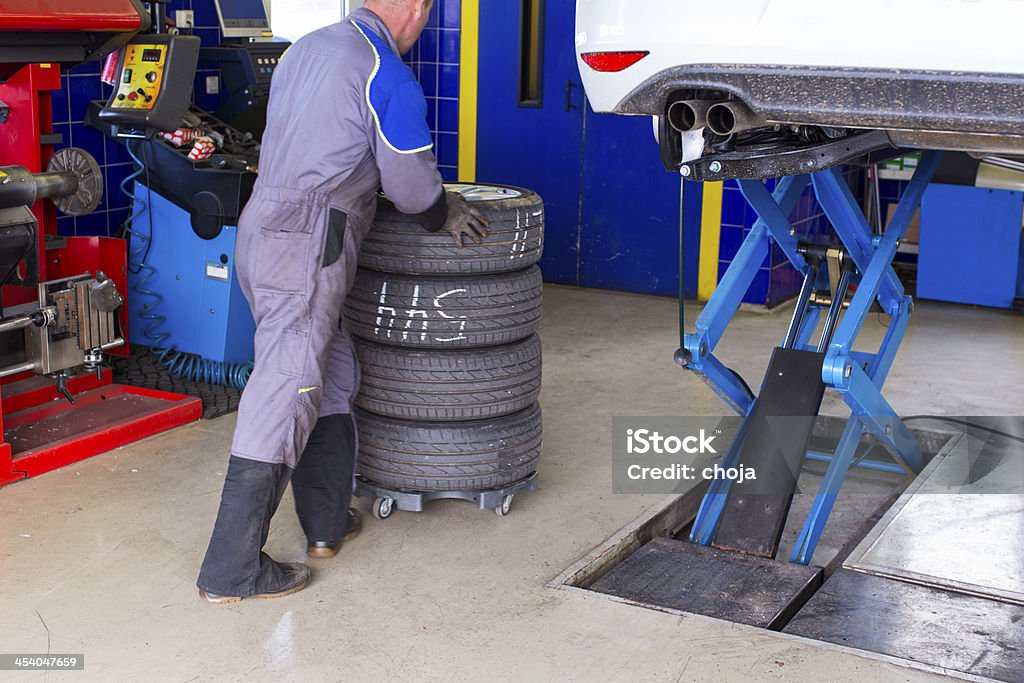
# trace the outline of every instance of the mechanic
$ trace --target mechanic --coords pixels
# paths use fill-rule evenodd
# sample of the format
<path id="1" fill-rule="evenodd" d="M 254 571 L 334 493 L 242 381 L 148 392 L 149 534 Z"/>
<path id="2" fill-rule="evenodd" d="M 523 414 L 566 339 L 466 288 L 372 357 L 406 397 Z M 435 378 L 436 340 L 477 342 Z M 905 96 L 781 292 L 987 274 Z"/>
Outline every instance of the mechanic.
<path id="1" fill-rule="evenodd" d="M 349 508 L 357 450 L 352 401 L 358 387 L 358 367 L 351 341 L 340 323 L 344 300 L 355 278 L 360 245 L 373 220 L 379 188 L 403 212 L 413 215 L 427 231 L 447 230 L 461 247 L 464 236 L 479 242 L 488 222 L 459 195 L 445 192 L 433 152 L 422 89 L 400 57 L 417 41 L 434 0 L 369 0 L 338 23 L 308 34 L 289 48 L 273 76 L 257 184 L 239 220 L 236 254 L 239 281 L 256 320 L 254 369 L 242 396 L 219 511 L 197 583 L 202 599 L 215 603 L 289 595 L 306 587 L 311 577 L 307 564 L 275 561 L 263 552 L 271 520 L 291 479 L 298 516 L 312 557 L 331 557 L 362 528 L 357 512 Z"/>

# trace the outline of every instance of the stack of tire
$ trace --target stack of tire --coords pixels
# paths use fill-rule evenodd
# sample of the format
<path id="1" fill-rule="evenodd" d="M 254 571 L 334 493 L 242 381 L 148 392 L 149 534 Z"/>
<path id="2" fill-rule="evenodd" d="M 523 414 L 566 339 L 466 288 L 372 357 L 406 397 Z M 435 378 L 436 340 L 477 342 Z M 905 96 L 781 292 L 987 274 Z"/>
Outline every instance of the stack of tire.
<path id="1" fill-rule="evenodd" d="M 355 283 L 346 301 L 345 322 L 355 341 L 361 369 L 361 390 L 356 400 L 359 444 L 358 474 L 361 480 L 381 489 L 445 497 L 444 492 L 470 493 L 505 489 L 534 475 L 541 451 L 542 423 L 538 399 L 541 383 L 541 343 L 536 333 L 541 317 L 542 276 L 536 264 L 543 246 L 543 202 L 535 192 L 510 186 L 449 185 L 489 218 L 488 236 L 478 244 L 468 241 L 459 249 L 447 232 L 428 233 L 381 197 L 375 222 L 363 244 Z M 373 511 L 379 519 L 390 514 L 392 500 L 379 497 Z M 499 515 L 507 514 L 512 496 L 506 496 L 507 502 L 495 508 Z"/>

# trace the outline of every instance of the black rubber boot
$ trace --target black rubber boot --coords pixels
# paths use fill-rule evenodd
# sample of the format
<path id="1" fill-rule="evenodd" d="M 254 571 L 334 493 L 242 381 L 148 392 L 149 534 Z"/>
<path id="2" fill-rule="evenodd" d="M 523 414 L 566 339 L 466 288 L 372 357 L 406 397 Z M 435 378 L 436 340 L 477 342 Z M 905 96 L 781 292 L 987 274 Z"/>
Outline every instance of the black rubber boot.
<path id="1" fill-rule="evenodd" d="M 362 527 L 361 517 L 358 511 L 353 508 L 349 508 L 347 512 L 347 522 L 343 536 L 335 541 L 308 541 L 307 553 L 310 557 L 321 558 L 327 558 L 335 556 L 340 550 L 343 543 L 351 540 L 358 536 L 361 531 Z"/>
<path id="2" fill-rule="evenodd" d="M 270 522 L 287 486 L 291 472 L 286 465 L 265 463 L 231 456 L 215 526 L 197 583 L 203 598 L 211 602 L 230 602 L 249 597 L 278 597 L 300 591 L 309 581 L 309 568 L 300 563 L 278 563 L 261 550 L 268 538 Z"/>
<path id="3" fill-rule="evenodd" d="M 355 425 L 351 413 L 319 417 L 292 477 L 292 484 L 298 518 L 311 548 L 320 544 L 336 545 L 351 534 L 349 507 L 351 501 L 355 460 Z"/>

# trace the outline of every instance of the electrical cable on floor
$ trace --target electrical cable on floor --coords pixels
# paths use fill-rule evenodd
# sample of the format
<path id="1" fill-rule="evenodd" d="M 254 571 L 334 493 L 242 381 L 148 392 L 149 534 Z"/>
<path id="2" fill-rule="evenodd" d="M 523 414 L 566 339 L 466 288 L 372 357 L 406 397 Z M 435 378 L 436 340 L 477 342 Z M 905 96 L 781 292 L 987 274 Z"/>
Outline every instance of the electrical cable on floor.
<path id="1" fill-rule="evenodd" d="M 901 419 L 903 422 L 931 420 L 955 424 L 982 431 L 1011 440 L 1024 443 L 1024 437 L 1017 436 L 1003 431 L 973 422 L 956 418 L 934 415 L 913 415 Z M 867 449 L 869 450 L 852 462 L 848 469 L 854 468 L 867 458 L 872 449 Z"/>
<path id="2" fill-rule="evenodd" d="M 865 453 L 854 460 L 851 464 L 848 469 L 852 469 L 856 467 L 868 457 L 872 450 L 872 448 L 868 448 Z"/>
<path id="3" fill-rule="evenodd" d="M 150 348 L 158 363 L 166 368 L 170 373 L 191 381 L 222 385 L 243 389 L 248 381 L 253 367 L 252 363 L 229 363 L 207 359 L 195 354 L 180 351 L 172 345 L 162 346 L 171 333 L 159 330 L 168 319 L 157 311 L 164 298 L 156 291 L 147 288 L 147 284 L 157 275 L 156 268 L 147 263 L 153 240 L 152 196 L 148 168 L 143 149 L 143 159 L 139 159 L 132 147 L 133 140 L 126 140 L 125 147 L 137 168 L 121 182 L 120 189 L 131 201 L 131 210 L 122 225 L 122 236 L 130 241 L 132 235 L 136 236 L 141 246 L 133 250 L 129 249 L 128 268 L 132 274 L 141 275 L 133 287 L 136 294 L 150 298 L 148 302 L 142 305 L 139 318 L 148 322 L 142 333 L 150 342 Z M 144 172 L 146 176 L 147 201 L 128 191 L 127 184 L 138 179 Z M 149 232 L 148 236 L 134 229 L 134 224 L 144 213 L 148 213 Z"/>
<path id="4" fill-rule="evenodd" d="M 902 422 L 929 420 L 945 422 L 964 426 L 986 432 L 1012 440 L 1019 442 L 1024 443 L 1024 437 L 1017 436 L 1006 432 L 973 422 L 956 418 L 933 415 L 916 415 L 902 418 Z"/>

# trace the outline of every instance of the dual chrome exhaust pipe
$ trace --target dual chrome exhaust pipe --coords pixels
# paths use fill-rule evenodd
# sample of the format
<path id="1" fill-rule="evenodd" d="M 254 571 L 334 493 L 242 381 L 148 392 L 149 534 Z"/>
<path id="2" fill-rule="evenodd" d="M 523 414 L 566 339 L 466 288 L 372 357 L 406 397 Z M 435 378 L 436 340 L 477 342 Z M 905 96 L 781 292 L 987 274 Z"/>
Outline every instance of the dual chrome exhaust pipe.
<path id="1" fill-rule="evenodd" d="M 708 100 L 676 100 L 669 105 L 666 113 L 670 125 L 679 132 L 687 132 L 706 127 L 718 135 L 725 136 L 751 129 L 766 126 L 767 122 L 739 100 L 729 100 L 716 102 Z"/>

